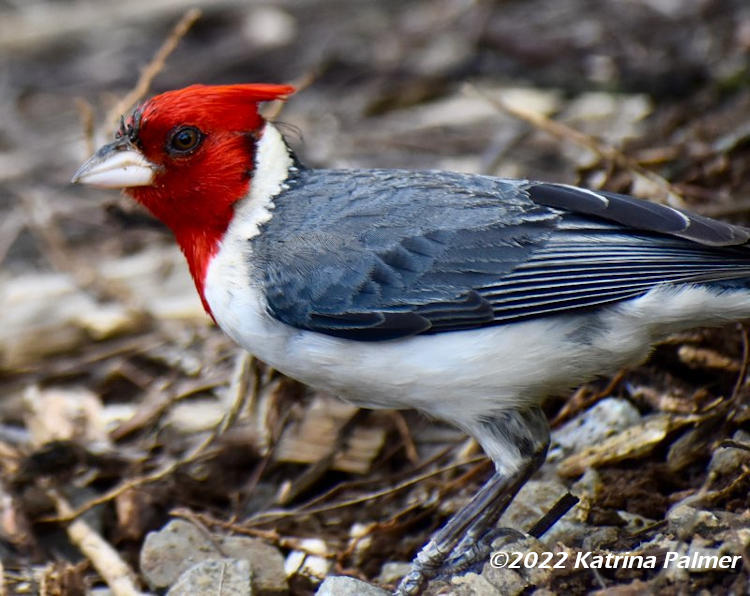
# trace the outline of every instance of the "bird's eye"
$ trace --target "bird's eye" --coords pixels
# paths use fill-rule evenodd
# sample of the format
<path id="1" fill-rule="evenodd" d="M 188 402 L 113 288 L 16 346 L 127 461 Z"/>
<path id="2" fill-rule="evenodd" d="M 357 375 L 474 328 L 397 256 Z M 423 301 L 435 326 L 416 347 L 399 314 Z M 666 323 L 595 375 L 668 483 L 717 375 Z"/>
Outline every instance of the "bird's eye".
<path id="1" fill-rule="evenodd" d="M 170 136 L 167 147 L 169 152 L 176 155 L 185 155 L 195 150 L 200 144 L 204 136 L 199 129 L 193 126 L 181 126 L 174 131 Z"/>

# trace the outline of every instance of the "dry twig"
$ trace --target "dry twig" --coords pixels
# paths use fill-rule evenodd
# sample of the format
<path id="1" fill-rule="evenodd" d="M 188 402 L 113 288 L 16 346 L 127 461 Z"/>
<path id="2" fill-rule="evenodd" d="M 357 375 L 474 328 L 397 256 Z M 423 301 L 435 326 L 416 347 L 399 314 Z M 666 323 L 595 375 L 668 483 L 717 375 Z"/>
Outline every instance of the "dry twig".
<path id="1" fill-rule="evenodd" d="M 169 35 L 143 70 L 134 88 L 111 108 L 104 122 L 111 123 L 117 123 L 121 115 L 138 102 L 143 96 L 147 94 L 154 79 L 164 67 L 167 59 L 197 20 L 202 16 L 202 11 L 197 8 L 192 8 L 186 12 L 176 24 Z"/>
<path id="2" fill-rule="evenodd" d="M 86 142 L 86 156 L 93 154 L 95 150 L 95 146 L 94 131 L 95 127 L 94 120 L 94 110 L 91 103 L 81 98 L 76 98 L 76 106 L 78 109 L 83 130 L 85 142 Z"/>
<path id="3" fill-rule="evenodd" d="M 135 312 L 145 315 L 147 311 L 138 298 L 125 285 L 104 280 L 94 267 L 90 266 L 86 260 L 80 258 L 69 249 L 65 236 L 56 219 L 56 214 L 45 197 L 33 192 L 21 195 L 21 204 L 25 211 L 27 228 L 37 237 L 46 257 L 56 270 L 69 274 L 79 288 L 94 293 L 99 299 L 116 301 Z"/>
<path id="4" fill-rule="evenodd" d="M 419 455 L 407 422 L 402 412 L 398 410 L 394 410 L 391 414 L 391 417 L 395 424 L 396 428 L 403 443 L 406 456 L 412 465 L 418 465 L 420 461 Z"/>
<path id="5" fill-rule="evenodd" d="M 291 510 L 281 510 L 261 512 L 248 519 L 244 525 L 252 525 L 301 516 L 315 515 L 361 504 L 394 494 L 431 478 L 464 466 L 486 461 L 486 456 L 482 455 L 465 461 L 451 464 L 429 472 L 418 475 L 396 485 L 385 489 L 375 491 L 350 499 L 314 508 L 309 508 L 309 502 Z"/>
<path id="6" fill-rule="evenodd" d="M 136 575 L 131 568 L 122 560 L 117 551 L 83 520 L 78 519 L 72 522 L 67 528 L 68 537 L 90 561 L 115 596 L 138 596 L 143 593 L 134 584 Z M 48 495 L 54 502 L 59 515 L 66 516 L 70 514 L 71 508 L 68 502 L 54 490 L 49 490 Z"/>
<path id="7" fill-rule="evenodd" d="M 567 491 L 529 530 L 528 534 L 536 538 L 540 538 L 548 530 L 574 506 L 579 502 L 579 498 Z"/>
<path id="8" fill-rule="evenodd" d="M 252 386 L 252 394 L 257 390 L 257 383 L 249 384 L 249 372 L 253 367 L 240 365 L 235 368 L 238 373 L 232 384 L 233 398 L 231 406 L 227 412 L 207 437 L 185 456 L 166 465 L 150 474 L 134 478 L 119 485 L 102 495 L 90 500 L 74 510 L 64 514 L 59 513 L 57 517 L 44 519 L 44 521 L 57 522 L 65 522 L 73 520 L 94 507 L 112 500 L 130 490 L 165 479 L 181 467 L 194 462 L 205 455 L 208 449 L 235 421 L 238 415 L 242 410 L 248 398 L 248 388 Z M 238 359 L 243 363 L 248 361 L 251 356 L 245 352 L 239 352 Z M 249 399 L 255 399 L 253 394 Z"/>
<path id="9" fill-rule="evenodd" d="M 650 170 L 644 168 L 637 162 L 614 147 L 602 141 L 575 129 L 561 122 L 548 118 L 540 113 L 511 105 L 497 97 L 489 95 L 470 83 L 466 83 L 464 87 L 465 91 L 483 99 L 498 109 L 560 139 L 573 142 L 588 149 L 603 159 L 639 175 L 653 183 L 664 191 L 667 204 L 676 207 L 684 207 L 684 202 L 677 188 L 661 176 Z"/>
<path id="10" fill-rule="evenodd" d="M 268 120 L 275 120 L 280 114 L 285 104 L 285 100 L 273 100 L 275 101 L 268 102 L 268 104 L 262 111 L 263 117 Z M 315 80 L 318 73 L 314 71 L 309 71 L 297 79 L 293 80 L 290 84 L 294 87 L 296 94 L 311 85 Z"/>
<path id="11" fill-rule="evenodd" d="M 740 392 L 747 382 L 748 368 L 750 357 L 750 339 L 747 328 L 743 323 L 738 323 L 737 326 L 739 331 L 740 331 L 742 343 L 742 356 L 741 365 L 735 384 L 730 401 L 735 402 L 738 400 Z M 731 412 L 729 418 L 733 417 L 736 412 Z"/>
<path id="12" fill-rule="evenodd" d="M 8 213 L 4 213 L 0 225 L 0 264 L 4 261 L 7 254 L 10 248 L 16 240 L 26 225 L 26 218 L 21 209 L 15 207 Z"/>
<path id="13" fill-rule="evenodd" d="M 591 407 L 598 402 L 612 395 L 625 377 L 627 370 L 621 369 L 615 375 L 611 377 L 605 388 L 598 392 L 592 394 L 589 385 L 584 385 L 578 388 L 574 393 L 566 402 L 557 414 L 554 419 L 550 421 L 550 427 L 555 428 L 572 418 L 579 413 Z"/>

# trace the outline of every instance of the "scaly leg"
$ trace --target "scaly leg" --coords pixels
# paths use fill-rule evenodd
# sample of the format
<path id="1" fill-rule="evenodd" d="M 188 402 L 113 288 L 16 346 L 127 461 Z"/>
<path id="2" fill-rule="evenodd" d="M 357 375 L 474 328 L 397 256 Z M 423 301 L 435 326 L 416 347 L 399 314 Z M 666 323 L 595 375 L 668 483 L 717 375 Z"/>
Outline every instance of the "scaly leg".
<path id="1" fill-rule="evenodd" d="M 411 571 L 403 578 L 396 591 L 397 596 L 411 596 L 419 593 L 429 579 L 433 578 L 443 569 L 467 568 L 480 557 L 484 557 L 490 545 L 485 545 L 483 538 L 492 530 L 502 514 L 525 482 L 543 463 L 549 441 L 549 430 L 543 413 L 537 408 L 523 411 L 506 411 L 467 428 L 496 464 L 496 471 L 475 496 L 442 527 L 419 552 L 412 563 Z"/>

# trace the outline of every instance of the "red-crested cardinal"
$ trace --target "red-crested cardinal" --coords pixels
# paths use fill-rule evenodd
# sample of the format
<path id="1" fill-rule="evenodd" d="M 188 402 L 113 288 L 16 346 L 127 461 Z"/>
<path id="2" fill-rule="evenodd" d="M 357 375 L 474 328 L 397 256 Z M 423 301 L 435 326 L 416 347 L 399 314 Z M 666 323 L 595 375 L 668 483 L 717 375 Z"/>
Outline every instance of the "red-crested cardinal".
<path id="1" fill-rule="evenodd" d="M 280 85 L 246 84 L 221 86 L 193 86 L 155 96 L 139 107 L 122 125 L 113 142 L 99 149 L 77 172 L 72 181 L 124 190 L 170 227 L 184 254 L 205 308 L 228 335 L 263 361 L 293 378 L 371 408 L 414 408 L 453 423 L 477 439 L 497 469 L 482 489 L 419 552 L 397 592 L 415 594 L 437 571 L 461 567 L 492 534 L 493 526 L 521 486 L 544 460 L 550 433 L 540 405 L 544 397 L 643 360 L 652 343 L 670 333 L 701 325 L 716 325 L 750 317 L 750 230 L 627 196 L 557 184 L 434 171 L 307 169 L 296 159 L 276 127 L 259 116 L 257 103 L 287 96 L 294 88 Z"/>

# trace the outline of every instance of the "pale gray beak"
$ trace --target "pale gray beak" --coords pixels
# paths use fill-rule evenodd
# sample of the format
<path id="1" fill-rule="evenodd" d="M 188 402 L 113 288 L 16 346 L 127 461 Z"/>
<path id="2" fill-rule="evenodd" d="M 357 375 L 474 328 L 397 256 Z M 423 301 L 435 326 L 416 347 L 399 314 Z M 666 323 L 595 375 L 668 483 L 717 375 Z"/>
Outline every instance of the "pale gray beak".
<path id="1" fill-rule="evenodd" d="M 91 185 L 104 188 L 122 188 L 151 185 L 160 168 L 146 159 L 140 151 L 126 139 L 118 139 L 112 143 L 103 146 L 78 169 L 72 178 L 71 182 Z"/>

